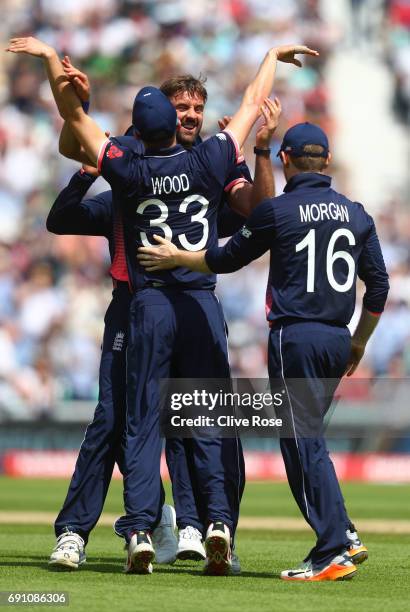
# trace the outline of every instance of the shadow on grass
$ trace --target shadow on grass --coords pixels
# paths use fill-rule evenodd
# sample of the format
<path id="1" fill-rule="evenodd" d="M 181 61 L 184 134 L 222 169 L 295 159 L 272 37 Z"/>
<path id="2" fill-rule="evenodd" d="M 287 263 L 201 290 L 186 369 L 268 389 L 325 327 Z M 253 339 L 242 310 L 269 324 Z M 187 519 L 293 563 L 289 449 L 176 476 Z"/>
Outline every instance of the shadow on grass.
<path id="1" fill-rule="evenodd" d="M 15 559 L 15 561 L 2 561 L 2 567 L 35 567 L 51 573 L 107 573 L 125 575 L 123 571 L 123 564 L 120 558 L 114 557 L 104 558 L 103 562 L 98 560 L 85 563 L 79 570 L 75 570 L 58 566 L 50 566 L 44 556 L 40 555 L 31 555 L 30 560 L 28 560 L 16 555 L 8 555 L 8 559 Z M 232 575 L 228 576 L 204 576 L 202 570 L 202 565 L 191 563 L 164 566 L 154 565 L 154 573 L 165 575 L 179 574 L 190 575 L 205 578 L 227 578 L 231 580 L 241 578 L 262 579 L 279 580 L 279 576 L 274 573 L 270 572 L 242 571 L 240 575 L 236 576 Z M 137 576 L 135 573 L 130 576 Z"/>

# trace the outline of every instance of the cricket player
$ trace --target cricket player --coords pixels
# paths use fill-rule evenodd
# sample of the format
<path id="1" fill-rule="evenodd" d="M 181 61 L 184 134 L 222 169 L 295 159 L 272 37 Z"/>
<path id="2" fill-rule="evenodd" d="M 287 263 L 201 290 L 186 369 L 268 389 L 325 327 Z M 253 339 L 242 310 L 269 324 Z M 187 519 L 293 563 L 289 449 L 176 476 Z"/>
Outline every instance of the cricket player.
<path id="1" fill-rule="evenodd" d="M 356 564 L 367 559 L 367 552 L 347 515 L 342 494 L 323 436 L 323 421 L 338 383 L 345 373 L 352 374 L 363 356 L 367 342 L 377 324 L 386 302 L 389 287 L 387 274 L 373 220 L 361 205 L 332 190 L 330 177 L 324 174 L 330 161 L 329 143 L 326 134 L 317 126 L 303 122 L 290 128 L 285 135 L 279 153 L 287 182 L 284 195 L 266 200 L 257 207 L 241 230 L 222 248 L 214 247 L 205 252 L 187 253 L 159 236 L 160 248 L 142 247 L 138 258 L 150 272 L 182 266 L 209 274 L 234 272 L 270 250 L 270 263 L 266 307 L 270 330 L 268 350 L 268 367 L 271 380 L 279 379 L 286 391 L 287 401 L 278 414 L 287 425 L 287 433 L 279 440 L 291 490 L 303 515 L 316 534 L 318 540 L 299 568 L 282 571 L 283 580 L 304 581 L 339 580 L 354 577 Z M 360 320 L 352 339 L 347 326 L 354 312 L 357 275 L 366 285 Z"/>
<path id="2" fill-rule="evenodd" d="M 60 111 L 91 160 L 96 159 L 101 173 L 111 185 L 114 198 L 118 198 L 124 218 L 125 242 L 129 254 L 141 244 L 148 245 L 158 228 L 168 237 L 192 252 L 217 243 L 216 213 L 226 179 L 240 159 L 240 150 L 272 88 L 277 60 L 296 64 L 295 53 L 318 54 L 304 46 L 290 46 L 270 49 L 255 78 L 246 90 L 241 106 L 230 123 L 229 128 L 189 151 L 176 144 L 177 114 L 170 101 L 157 88 L 145 87 L 136 96 L 133 112 L 133 124 L 144 142 L 145 153 L 142 158 L 131 150 L 107 138 L 95 122 L 85 114 L 72 86 L 68 83 L 56 52 L 36 39 L 12 39 L 9 51 L 27 53 L 44 58 L 51 87 Z M 223 314 L 213 293 L 215 278 L 212 273 L 204 276 L 181 269 L 154 274 L 144 271 L 140 264 L 131 262 L 130 279 L 135 292 L 131 304 L 127 360 L 127 417 L 124 468 L 125 505 L 126 515 L 117 521 L 115 530 L 123 534 L 128 544 L 129 565 L 136 573 L 151 573 L 154 554 L 150 533 L 158 523 L 161 491 L 159 471 L 161 440 L 159 433 L 159 381 L 176 371 L 184 378 L 230 378 Z M 206 574 L 226 574 L 230 568 L 230 538 L 233 526 L 229 497 L 236 494 L 231 476 L 235 466 L 227 463 L 221 439 L 190 439 L 196 478 L 207 499 Z"/>
<path id="3" fill-rule="evenodd" d="M 56 546 L 50 557 L 50 564 L 75 569 L 86 560 L 85 550 L 90 532 L 100 517 L 116 460 L 121 469 L 121 441 L 125 420 L 125 353 L 127 345 L 128 315 L 131 297 L 122 235 L 123 231 L 117 214 L 115 225 L 111 190 L 91 198 L 82 200 L 98 175 L 97 169 L 85 164 L 73 177 L 57 198 L 47 218 L 47 230 L 59 234 L 96 235 L 105 236 L 109 241 L 112 264 L 110 272 L 114 282 L 113 298 L 106 315 L 100 370 L 99 403 L 92 423 L 88 426 L 64 504 L 55 522 Z M 167 440 L 166 455 L 171 477 L 177 524 L 179 529 L 177 548 L 174 536 L 175 521 L 173 508 L 164 504 L 160 525 L 152 532 L 157 563 L 172 563 L 176 559 L 204 560 L 206 556 L 203 544 L 204 525 L 201 519 L 204 513 L 204 504 L 199 491 L 194 495 L 184 445 L 180 439 Z M 198 141 L 207 94 L 202 81 L 189 75 L 184 75 L 166 81 L 162 86 L 175 106 L 182 126 L 178 133 L 178 141 L 187 148 Z M 235 168 L 224 189 L 223 207 L 218 213 L 218 237 L 229 237 L 244 224 L 244 217 L 230 209 L 227 202 L 233 189 L 241 189 L 252 183 L 247 165 L 243 162 Z M 76 69 L 67 56 L 63 62 L 84 108 L 88 111 L 90 88 L 87 75 Z M 60 152 L 73 155 L 78 147 L 65 123 L 60 141 Z M 131 129 L 132 138 L 117 139 L 134 148 L 136 152 L 143 153 L 142 142 L 134 137 Z M 241 478 L 240 499 L 244 488 L 244 466 L 242 449 L 239 442 L 239 455 Z M 241 573 L 238 556 L 232 553 L 232 571 Z M 239 517 L 239 501 L 235 497 L 232 513 Z M 258 130 L 257 144 L 263 146 L 264 130 Z"/>

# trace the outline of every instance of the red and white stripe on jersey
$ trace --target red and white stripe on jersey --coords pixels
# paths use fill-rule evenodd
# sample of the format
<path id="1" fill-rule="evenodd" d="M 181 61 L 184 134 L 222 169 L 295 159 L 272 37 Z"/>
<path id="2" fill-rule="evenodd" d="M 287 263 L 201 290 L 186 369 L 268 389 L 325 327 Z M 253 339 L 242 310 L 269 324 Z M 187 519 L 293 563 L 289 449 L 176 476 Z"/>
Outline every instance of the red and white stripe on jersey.
<path id="1" fill-rule="evenodd" d="M 124 236 L 122 217 L 120 213 L 116 212 L 114 219 L 114 256 L 110 271 L 112 278 L 118 281 L 122 281 L 129 282 L 128 272 L 125 253 Z"/>
<path id="2" fill-rule="evenodd" d="M 239 144 L 238 143 L 234 135 L 229 129 L 226 129 L 222 131 L 226 133 L 227 133 L 231 139 L 235 147 L 236 155 L 236 164 L 242 163 L 244 161 L 244 157 L 240 150 Z"/>
<path id="3" fill-rule="evenodd" d="M 237 177 L 239 178 L 233 180 L 224 187 L 224 191 L 228 193 L 229 192 L 231 191 L 233 187 L 239 184 L 248 183 L 250 182 L 244 177 Z"/>
<path id="4" fill-rule="evenodd" d="M 111 144 L 111 141 L 108 139 L 102 143 L 98 154 L 97 161 L 97 168 L 100 173 L 101 171 L 102 160 L 106 150 L 108 144 Z"/>

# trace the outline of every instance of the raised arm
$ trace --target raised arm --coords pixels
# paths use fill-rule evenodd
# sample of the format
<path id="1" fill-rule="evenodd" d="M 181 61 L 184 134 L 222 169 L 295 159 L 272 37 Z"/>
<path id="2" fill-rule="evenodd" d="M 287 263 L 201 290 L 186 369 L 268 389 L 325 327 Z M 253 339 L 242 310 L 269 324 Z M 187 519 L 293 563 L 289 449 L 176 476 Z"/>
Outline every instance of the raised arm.
<path id="1" fill-rule="evenodd" d="M 278 125 L 281 112 L 281 105 L 279 99 L 275 98 L 274 100 L 266 99 L 262 107 L 262 113 L 265 120 L 263 124 L 258 130 L 256 135 L 255 150 L 256 157 L 255 162 L 255 172 L 253 184 L 243 183 L 234 186 L 230 192 L 228 198 L 228 202 L 231 208 L 243 216 L 248 217 L 256 206 L 266 198 L 270 198 L 275 196 L 275 185 L 270 153 L 270 144 L 274 133 Z"/>
<path id="2" fill-rule="evenodd" d="M 234 115 L 228 129 L 234 136 L 240 147 L 243 145 L 251 129 L 260 113 L 260 108 L 269 96 L 272 90 L 276 68 L 277 61 L 281 61 L 287 63 L 291 63 L 299 67 L 302 65 L 299 59 L 295 58 L 295 54 L 305 54 L 315 56 L 319 55 L 318 51 L 312 50 L 305 46 L 293 45 L 289 45 L 270 49 L 267 53 L 254 79 L 248 86 L 243 97 L 240 108 Z"/>
<path id="3" fill-rule="evenodd" d="M 87 75 L 79 70 L 72 64 L 69 56 L 65 56 L 62 61 L 62 65 L 65 73 L 72 84 L 81 102 L 84 112 L 88 113 L 90 102 L 90 83 Z M 63 156 L 86 164 L 90 164 L 88 157 L 72 131 L 69 123 L 64 122 L 62 130 L 60 134 L 59 143 L 59 151 Z"/>
<path id="4" fill-rule="evenodd" d="M 73 133 L 84 149 L 89 160 L 96 165 L 100 150 L 107 139 L 103 131 L 84 111 L 74 88 L 66 74 L 55 50 L 39 40 L 32 37 L 11 39 L 7 50 L 14 53 L 23 53 L 42 58 L 44 62 L 51 89 L 61 116 L 70 126 Z"/>

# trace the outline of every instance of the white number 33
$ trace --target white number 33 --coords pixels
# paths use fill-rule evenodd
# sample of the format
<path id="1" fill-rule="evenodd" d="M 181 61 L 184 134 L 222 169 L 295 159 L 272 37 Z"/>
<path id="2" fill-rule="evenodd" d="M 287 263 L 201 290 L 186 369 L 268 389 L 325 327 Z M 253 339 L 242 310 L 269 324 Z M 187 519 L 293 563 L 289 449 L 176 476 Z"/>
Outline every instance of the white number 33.
<path id="1" fill-rule="evenodd" d="M 194 244 L 188 241 L 185 233 L 179 235 L 178 239 L 181 245 L 185 250 L 192 251 L 198 251 L 203 249 L 207 242 L 209 234 L 209 225 L 206 216 L 209 204 L 209 201 L 204 197 L 200 195 L 189 195 L 181 203 L 179 207 L 179 212 L 186 213 L 189 205 L 194 202 L 201 203 L 201 208 L 197 213 L 191 216 L 190 223 L 200 223 L 203 227 L 203 231 L 202 236 L 199 241 Z M 167 206 L 163 201 L 154 198 L 146 200 L 139 205 L 136 212 L 142 215 L 148 206 L 156 205 L 160 212 L 160 216 L 150 220 L 150 228 L 160 228 L 163 232 L 166 239 L 172 241 L 173 236 L 172 229 L 166 222 L 168 218 L 169 211 Z M 141 232 L 141 241 L 145 247 L 155 246 L 149 242 L 146 232 Z"/>

